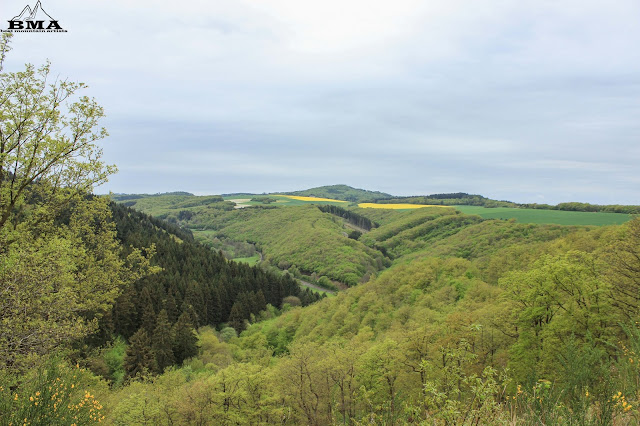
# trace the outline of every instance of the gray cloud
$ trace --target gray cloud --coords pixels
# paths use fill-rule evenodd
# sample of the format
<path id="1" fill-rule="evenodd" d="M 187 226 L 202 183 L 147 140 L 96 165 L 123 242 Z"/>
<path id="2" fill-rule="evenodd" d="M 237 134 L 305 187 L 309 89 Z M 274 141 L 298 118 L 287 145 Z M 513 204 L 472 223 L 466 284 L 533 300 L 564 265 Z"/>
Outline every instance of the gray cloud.
<path id="1" fill-rule="evenodd" d="M 491 0 L 486 2 L 397 0 L 393 2 L 349 1 L 298 2 L 285 0 L 153 2 L 46 0 L 44 5 L 70 32 L 63 34 L 16 34 L 7 69 L 19 69 L 24 62 L 41 63 L 49 57 L 57 73 L 90 84 L 89 92 L 107 109 L 110 137 L 105 143 L 105 157 L 119 166 L 120 172 L 98 191 L 145 192 L 184 190 L 205 193 L 290 190 L 325 184 L 344 183 L 401 195 L 461 191 L 517 201 L 557 202 L 575 200 L 603 203 L 640 204 L 640 144 L 640 73 L 639 28 L 640 5 L 636 0 L 551 2 Z M 21 10 L 25 2 L 8 0 L 2 11 Z"/>

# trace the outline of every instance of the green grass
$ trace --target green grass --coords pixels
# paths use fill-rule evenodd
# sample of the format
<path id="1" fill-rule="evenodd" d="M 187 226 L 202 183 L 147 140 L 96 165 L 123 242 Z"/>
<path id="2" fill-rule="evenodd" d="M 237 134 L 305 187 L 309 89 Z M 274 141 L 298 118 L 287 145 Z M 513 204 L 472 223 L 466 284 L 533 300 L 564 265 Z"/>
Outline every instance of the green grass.
<path id="1" fill-rule="evenodd" d="M 250 266 L 254 266 L 258 263 L 260 259 L 260 255 L 253 255 L 255 256 L 248 257 L 236 258 L 232 259 L 233 261 L 246 263 Z"/>
<path id="2" fill-rule="evenodd" d="M 299 282 L 299 285 L 303 288 L 307 288 L 311 291 L 315 293 L 322 294 L 320 295 L 324 294 L 328 297 L 334 297 L 335 295 L 336 294 L 332 293 L 314 288 L 315 287 L 311 287 Z"/>
<path id="3" fill-rule="evenodd" d="M 621 224 L 630 220 L 633 215 L 617 213 L 602 213 L 553 210 L 510 208 L 503 207 L 495 208 L 487 208 L 479 206 L 455 206 L 455 208 L 464 213 L 478 215 L 487 219 L 514 219 L 520 223 L 552 224 L 565 225 L 592 225 L 599 226 Z"/>

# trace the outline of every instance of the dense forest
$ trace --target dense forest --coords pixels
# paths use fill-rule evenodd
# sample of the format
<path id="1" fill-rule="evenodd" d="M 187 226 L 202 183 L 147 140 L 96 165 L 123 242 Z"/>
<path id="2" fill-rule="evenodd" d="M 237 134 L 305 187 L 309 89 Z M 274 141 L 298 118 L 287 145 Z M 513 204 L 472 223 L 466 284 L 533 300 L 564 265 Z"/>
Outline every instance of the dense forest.
<path id="1" fill-rule="evenodd" d="M 85 404 L 98 404 L 105 421 L 116 424 L 357 424 L 365 422 L 377 424 L 629 424 L 637 421 L 640 333 L 635 322 L 638 307 L 640 219 L 621 226 L 593 227 L 518 224 L 511 221 L 487 220 L 439 208 L 404 211 L 356 209 L 358 216 L 368 215 L 380 225 L 360 237 L 364 243 L 387 253 L 391 266 L 364 283 L 306 307 L 289 297 L 291 303 L 248 308 L 243 322 L 206 320 L 210 306 L 225 303 L 212 283 L 203 285 L 201 294 L 190 280 L 207 283 L 207 263 L 229 265 L 212 269 L 211 276 L 269 276 L 258 268 L 242 267 L 226 260 L 219 254 L 194 243 L 190 231 L 121 206 L 111 205 L 115 236 L 125 251 L 150 260 L 146 276 L 123 288 L 113 307 L 101 317 L 98 330 L 73 343 L 65 356 L 78 366 L 72 368 L 56 357 L 14 380 L 11 393 L 4 393 L 3 406 L 20 416 L 36 411 L 31 399 L 47 381 L 60 377 L 69 385 L 79 386 L 91 396 Z M 300 213 L 327 214 L 312 206 L 254 210 L 260 214 L 288 215 L 292 222 Z M 246 280 L 243 295 L 235 303 L 251 306 L 256 290 Z M 176 268 L 177 281 L 152 269 L 159 264 L 166 269 L 171 262 L 185 266 Z M 252 210 L 236 210 L 231 213 L 244 217 Z M 119 304 L 133 301 L 139 304 L 125 309 Z M 181 328 L 188 338 L 177 344 Z M 101 336 L 121 336 L 101 343 Z M 71 392 L 65 398 L 78 398 Z"/>
<path id="2" fill-rule="evenodd" d="M 305 308 L 296 308 L 281 315 L 252 325 L 239 336 L 227 339 L 210 330 L 200 330 L 200 354 L 190 360 L 186 367 L 168 372 L 151 381 L 134 383 L 106 393 L 117 402 L 111 414 L 122 423 L 195 423 L 215 417 L 220 424 L 268 424 L 272 423 L 315 424 L 357 423 L 392 424 L 627 424 L 637 422 L 638 369 L 636 356 L 640 347 L 640 331 L 635 323 L 638 306 L 638 250 L 640 239 L 640 220 L 617 227 L 559 229 L 563 227 L 521 226 L 508 232 L 504 221 L 483 221 L 485 237 L 493 237 L 492 253 L 462 258 L 455 255 L 458 234 L 444 232 L 434 239 L 452 247 L 436 256 L 425 254 L 400 261 L 371 281 Z M 424 223 L 437 223 L 442 217 L 425 218 Z"/>

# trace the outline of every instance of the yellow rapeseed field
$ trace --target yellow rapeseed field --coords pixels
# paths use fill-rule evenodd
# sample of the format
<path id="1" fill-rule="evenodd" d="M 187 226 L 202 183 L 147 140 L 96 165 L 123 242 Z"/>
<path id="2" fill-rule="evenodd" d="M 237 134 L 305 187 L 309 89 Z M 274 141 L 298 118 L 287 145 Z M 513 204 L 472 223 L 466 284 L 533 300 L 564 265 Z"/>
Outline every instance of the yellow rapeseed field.
<path id="1" fill-rule="evenodd" d="M 366 203 L 360 203 L 357 207 L 364 208 L 391 209 L 414 209 L 428 207 L 440 207 L 449 208 L 452 206 L 434 205 L 410 204 L 404 203 L 406 204 L 388 204 Z"/>
<path id="2" fill-rule="evenodd" d="M 302 196 L 282 195 L 276 195 L 278 196 L 288 198 L 295 200 L 304 201 L 315 201 L 334 202 L 347 203 L 347 201 L 338 200 L 325 198 L 313 197 Z"/>

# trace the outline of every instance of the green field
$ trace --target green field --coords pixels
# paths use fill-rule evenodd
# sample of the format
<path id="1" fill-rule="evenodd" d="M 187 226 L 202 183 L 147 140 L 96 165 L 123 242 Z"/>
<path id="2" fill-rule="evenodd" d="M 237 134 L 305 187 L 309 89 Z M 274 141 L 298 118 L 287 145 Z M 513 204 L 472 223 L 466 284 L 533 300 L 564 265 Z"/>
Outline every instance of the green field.
<path id="1" fill-rule="evenodd" d="M 250 257 L 236 258 L 232 259 L 233 261 L 245 263 L 249 265 L 250 266 L 254 266 L 260 261 L 260 257 L 259 255 L 255 255 Z"/>
<path id="2" fill-rule="evenodd" d="M 455 208 L 464 213 L 478 215 L 487 219 L 514 219 L 520 223 L 552 224 L 567 225 L 592 225 L 599 226 L 621 224 L 631 220 L 633 215 L 617 213 L 603 213 L 553 210 L 514 208 L 499 207 L 497 208 L 487 208 L 479 206 L 455 206 Z"/>

